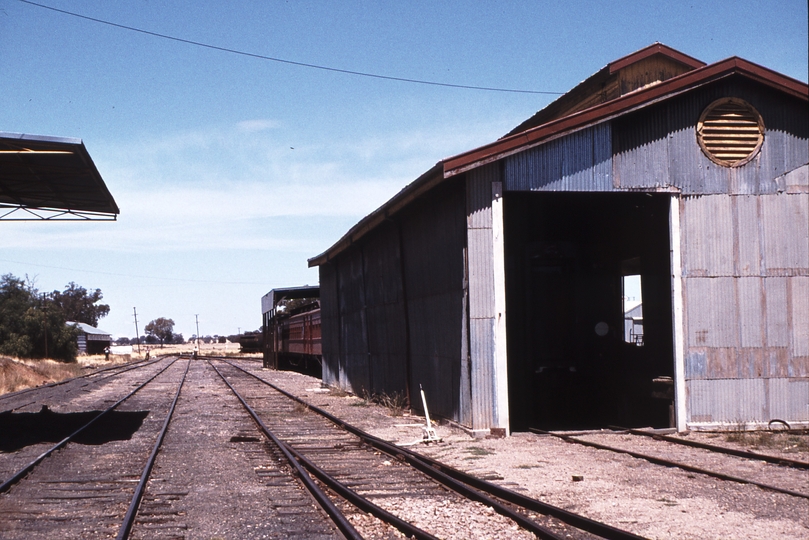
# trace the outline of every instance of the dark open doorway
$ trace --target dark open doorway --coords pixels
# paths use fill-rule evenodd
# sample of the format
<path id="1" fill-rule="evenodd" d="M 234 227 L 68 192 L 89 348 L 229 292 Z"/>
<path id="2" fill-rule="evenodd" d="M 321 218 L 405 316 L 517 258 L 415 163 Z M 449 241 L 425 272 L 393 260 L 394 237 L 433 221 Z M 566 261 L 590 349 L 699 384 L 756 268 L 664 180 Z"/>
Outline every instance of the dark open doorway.
<path id="1" fill-rule="evenodd" d="M 504 198 L 510 415 L 512 429 L 589 429 L 611 425 L 668 427 L 671 420 L 673 363 L 670 255 L 669 250 L 669 194 L 636 193 L 529 193 L 507 193 Z"/>

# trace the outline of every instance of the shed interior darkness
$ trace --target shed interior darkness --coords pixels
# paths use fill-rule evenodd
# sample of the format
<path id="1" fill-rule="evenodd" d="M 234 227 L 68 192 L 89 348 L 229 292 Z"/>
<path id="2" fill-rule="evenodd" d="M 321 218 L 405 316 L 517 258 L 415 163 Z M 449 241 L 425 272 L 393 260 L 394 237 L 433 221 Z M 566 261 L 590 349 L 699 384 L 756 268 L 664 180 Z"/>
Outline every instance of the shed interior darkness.
<path id="1" fill-rule="evenodd" d="M 673 414 L 673 370 L 671 282 L 669 243 L 669 194 L 633 193 L 557 193 L 513 192 L 504 194 L 509 401 L 511 429 L 592 429 L 609 425 L 669 427 Z M 643 307 L 643 346 L 625 341 L 622 276 L 641 275 Z"/>

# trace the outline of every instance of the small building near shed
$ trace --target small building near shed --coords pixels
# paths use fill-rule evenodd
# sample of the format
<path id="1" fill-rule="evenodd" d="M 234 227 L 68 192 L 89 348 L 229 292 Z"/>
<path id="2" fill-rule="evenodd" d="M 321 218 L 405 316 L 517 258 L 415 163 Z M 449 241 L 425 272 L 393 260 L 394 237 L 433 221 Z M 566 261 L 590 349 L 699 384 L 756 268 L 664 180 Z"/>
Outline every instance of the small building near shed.
<path id="1" fill-rule="evenodd" d="M 77 327 L 79 331 L 77 339 L 79 354 L 86 354 L 90 355 L 99 354 L 103 354 L 108 347 L 111 347 L 112 339 L 111 334 L 85 323 L 69 321 L 65 324 Z"/>
<path id="2" fill-rule="evenodd" d="M 431 413 L 483 434 L 490 430 L 599 428 L 607 425 L 676 427 L 680 430 L 780 421 L 809 426 L 809 86 L 736 56 L 709 65 L 661 44 L 654 44 L 606 66 L 497 141 L 439 162 L 308 263 L 319 267 L 322 314 L 323 382 L 357 393 L 406 393 L 415 409 L 420 384 L 424 388 Z M 643 304 L 643 345 L 625 341 L 624 279 L 640 275 Z"/>

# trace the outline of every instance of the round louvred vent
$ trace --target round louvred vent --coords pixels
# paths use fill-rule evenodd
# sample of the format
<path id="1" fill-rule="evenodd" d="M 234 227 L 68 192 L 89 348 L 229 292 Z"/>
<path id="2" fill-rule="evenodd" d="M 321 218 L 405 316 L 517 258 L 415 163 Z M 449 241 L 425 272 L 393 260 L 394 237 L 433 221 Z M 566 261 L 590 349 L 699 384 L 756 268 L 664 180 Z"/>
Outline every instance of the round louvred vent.
<path id="1" fill-rule="evenodd" d="M 764 125 L 760 114 L 750 104 L 743 100 L 735 98 L 723 98 L 713 102 L 703 111 L 697 126 L 697 137 L 700 147 L 711 160 L 721 165 L 731 167 L 743 165 L 753 158 L 759 150 L 764 140 Z"/>

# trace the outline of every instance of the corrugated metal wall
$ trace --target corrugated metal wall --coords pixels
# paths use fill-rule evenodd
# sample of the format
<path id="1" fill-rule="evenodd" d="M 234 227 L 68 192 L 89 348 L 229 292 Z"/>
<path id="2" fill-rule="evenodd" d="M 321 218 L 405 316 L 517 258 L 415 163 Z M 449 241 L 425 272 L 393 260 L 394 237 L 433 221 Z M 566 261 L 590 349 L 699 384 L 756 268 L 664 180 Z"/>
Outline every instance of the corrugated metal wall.
<path id="1" fill-rule="evenodd" d="M 391 222 L 386 222 L 362 246 L 364 265 L 364 281 L 366 308 L 366 318 L 370 380 L 370 392 L 379 393 L 406 395 L 407 391 L 407 325 L 401 268 L 399 233 L 398 226 Z"/>
<path id="2" fill-rule="evenodd" d="M 430 196 L 413 204 L 401 218 L 405 287 L 407 295 L 411 364 L 411 389 L 416 392 L 421 384 L 426 392 L 430 410 L 443 417 L 460 421 L 460 375 L 463 326 L 464 276 L 464 251 L 466 247 L 465 192 L 463 180 L 444 184 L 433 190 Z"/>
<path id="3" fill-rule="evenodd" d="M 322 363 L 322 379 L 323 383 L 336 386 L 341 386 L 339 377 L 340 369 L 340 348 L 339 335 L 340 331 L 339 306 L 340 301 L 338 291 L 337 278 L 338 274 L 336 262 L 330 262 L 319 266 L 320 295 L 321 299 Z"/>
<path id="4" fill-rule="evenodd" d="M 323 380 L 358 394 L 388 394 L 409 392 L 413 406 L 420 410 L 419 385 L 423 385 L 431 413 L 464 423 L 467 419 L 461 412 L 460 384 L 464 296 L 464 255 L 466 244 L 464 184 L 461 180 L 442 185 L 369 234 L 356 244 L 320 268 L 324 357 Z"/>
<path id="5" fill-rule="evenodd" d="M 683 270 L 686 337 L 686 374 L 691 423 L 766 422 L 775 418 L 791 421 L 809 421 L 809 193 L 782 193 L 756 196 L 715 195 L 683 198 L 680 203 L 683 238 Z"/>
<path id="6" fill-rule="evenodd" d="M 751 81 L 732 76 L 667 101 L 548 142 L 504 159 L 504 184 L 507 191 L 671 191 L 681 193 L 682 268 L 685 315 L 685 357 L 690 423 L 709 422 L 765 421 L 774 418 L 809 421 L 809 199 L 806 165 L 809 160 L 809 128 L 806 102 L 776 92 Z M 699 149 L 695 128 L 702 111 L 715 100 L 728 95 L 749 101 L 764 118 L 765 136 L 760 153 L 743 167 L 731 168 L 716 165 Z"/>
<path id="7" fill-rule="evenodd" d="M 466 201 L 468 247 L 470 363 L 471 425 L 474 429 L 487 428 L 493 424 L 493 417 L 495 393 L 494 358 L 495 303 L 494 296 L 494 271 L 492 217 L 492 182 L 500 182 L 500 163 L 470 171 L 468 175 Z"/>

